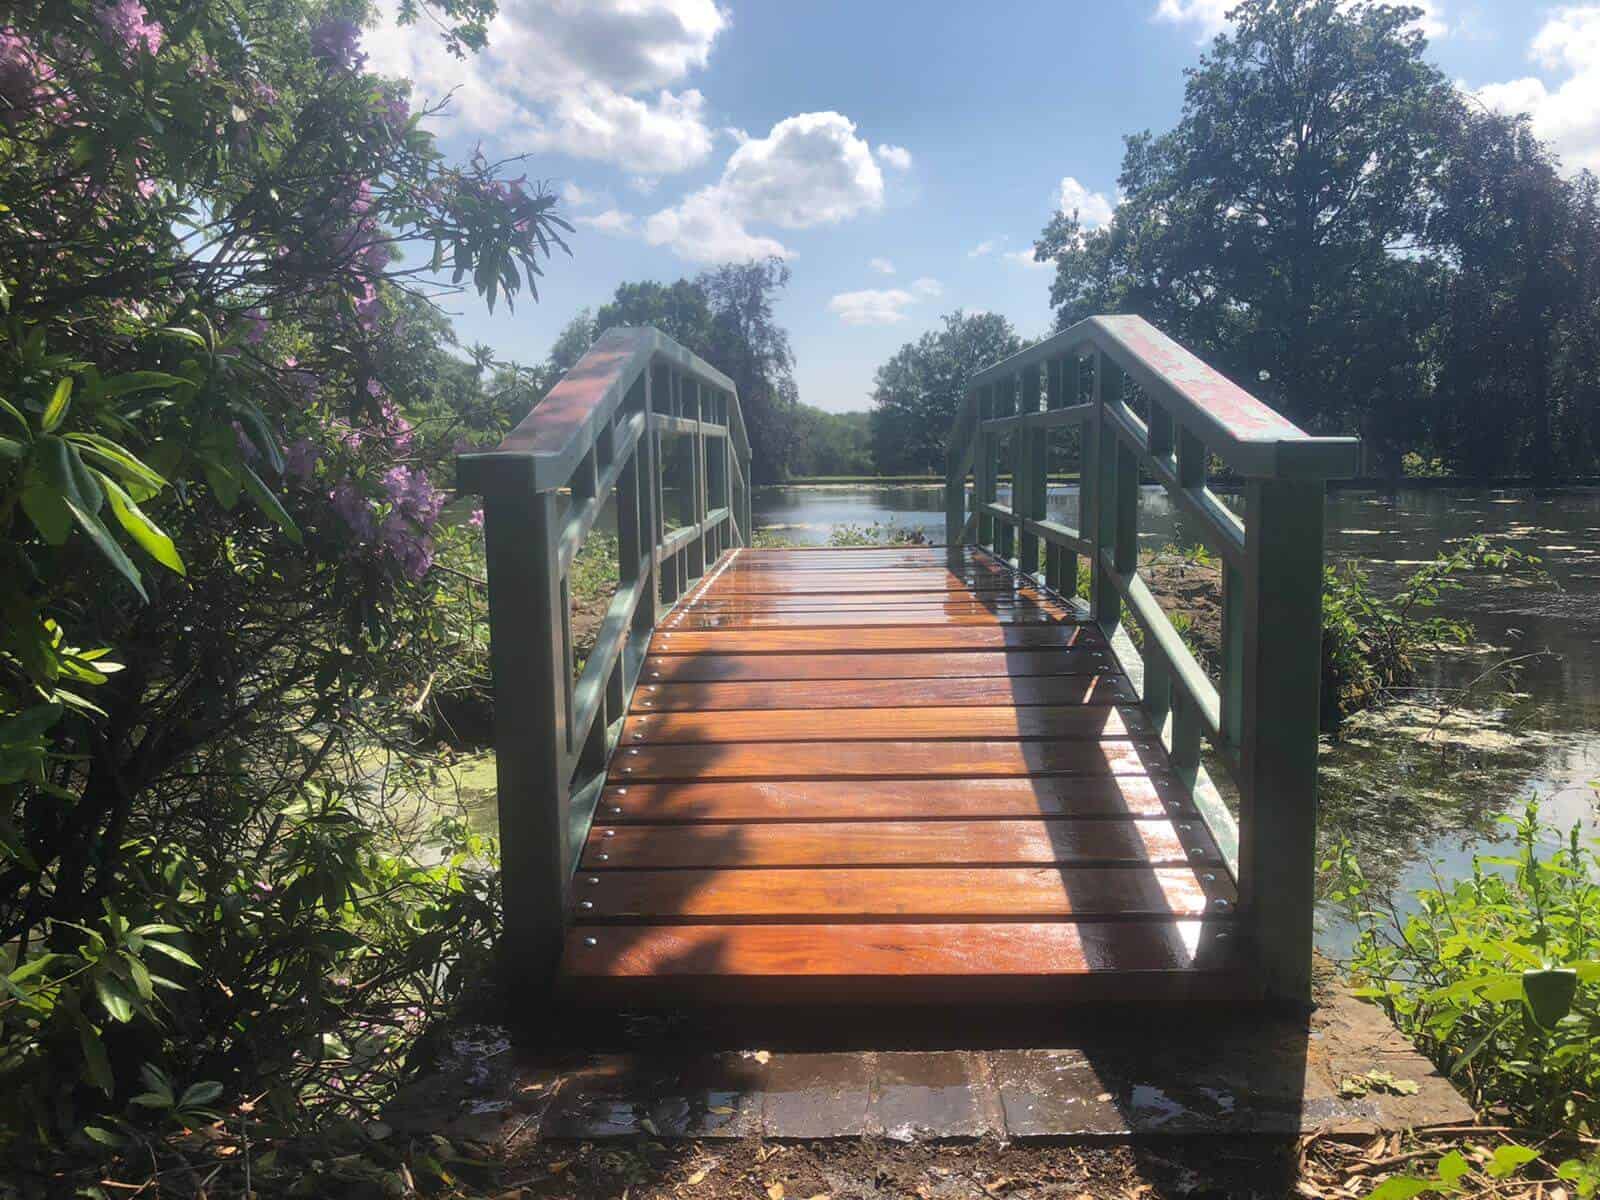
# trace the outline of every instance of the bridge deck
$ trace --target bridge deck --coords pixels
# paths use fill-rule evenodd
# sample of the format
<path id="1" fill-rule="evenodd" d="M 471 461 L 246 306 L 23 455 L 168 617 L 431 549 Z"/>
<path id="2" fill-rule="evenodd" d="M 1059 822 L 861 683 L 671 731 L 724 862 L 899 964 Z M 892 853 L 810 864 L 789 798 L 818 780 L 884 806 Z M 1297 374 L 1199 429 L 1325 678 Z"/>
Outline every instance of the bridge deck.
<path id="1" fill-rule="evenodd" d="M 762 1003 L 1176 1001 L 1234 993 L 1233 883 L 1118 661 L 1099 630 L 983 552 L 969 549 L 953 570 L 941 548 L 730 551 L 657 627 L 579 866 L 561 975 L 568 993 L 583 1001 L 637 1005 Z"/>

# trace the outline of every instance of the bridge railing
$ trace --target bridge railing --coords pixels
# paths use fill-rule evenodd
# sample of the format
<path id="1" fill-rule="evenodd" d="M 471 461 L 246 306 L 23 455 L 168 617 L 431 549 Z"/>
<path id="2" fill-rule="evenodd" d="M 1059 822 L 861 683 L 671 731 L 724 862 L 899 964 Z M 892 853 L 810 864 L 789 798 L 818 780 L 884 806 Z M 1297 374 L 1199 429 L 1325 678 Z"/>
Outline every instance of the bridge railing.
<path id="1" fill-rule="evenodd" d="M 1161 727 L 1174 770 L 1190 786 L 1239 886 L 1238 924 L 1268 995 L 1302 1003 L 1310 996 L 1314 899 L 1317 747 L 1320 697 L 1322 558 L 1326 480 L 1355 473 L 1357 439 L 1309 436 L 1137 316 L 1092 317 L 973 376 L 950 439 L 946 486 L 947 544 L 980 543 L 1066 597 L 1075 594 L 1080 556 L 1090 568 L 1090 614 L 1110 638 L 1128 615 L 1141 630 L 1145 705 Z M 1219 679 L 1213 684 L 1139 574 L 1137 497 L 1143 479 L 1163 484 L 1191 530 L 1221 559 L 1223 613 Z M 1051 431 L 1073 427 L 1080 431 L 1079 527 L 1048 519 L 1045 500 Z M 1237 823 L 1211 787 L 1201 766 L 1201 739 L 1209 741 L 1236 784 L 1240 802 Z M 1206 486 L 1209 455 L 1218 457 L 1244 482 L 1242 517 Z M 1010 504 L 999 504 L 1000 447 L 1012 435 Z"/>
<path id="2" fill-rule="evenodd" d="M 505 949 L 518 968 L 533 975 L 553 970 L 560 953 L 574 868 L 603 785 L 607 758 L 621 727 L 660 608 L 675 601 L 727 547 L 746 544 L 750 531 L 749 445 L 735 386 L 730 379 L 654 328 L 609 329 L 495 450 L 458 456 L 458 487 L 484 497 Z M 569 580 L 574 561 L 610 501 L 614 502 L 619 561 L 618 584 L 581 671 L 576 669 Z"/>

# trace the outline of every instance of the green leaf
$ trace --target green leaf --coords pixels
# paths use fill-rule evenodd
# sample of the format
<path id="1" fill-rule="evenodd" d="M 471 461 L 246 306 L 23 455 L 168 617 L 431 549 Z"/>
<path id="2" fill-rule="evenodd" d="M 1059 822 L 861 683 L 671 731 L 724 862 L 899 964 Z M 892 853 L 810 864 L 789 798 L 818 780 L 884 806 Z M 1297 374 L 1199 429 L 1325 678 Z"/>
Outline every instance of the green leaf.
<path id="1" fill-rule="evenodd" d="M 112 479 L 102 476 L 102 481 L 108 496 L 111 508 L 122 528 L 155 560 L 181 576 L 186 575 L 186 567 L 171 538 L 144 513 L 130 496 Z"/>
<path id="2" fill-rule="evenodd" d="M 303 538 L 298 527 L 277 498 L 248 466 L 241 464 L 244 486 L 258 508 L 278 525 L 293 543 L 299 544 Z"/>
<path id="3" fill-rule="evenodd" d="M 1552 1029 L 1570 1012 L 1577 992 L 1578 973 L 1570 967 L 1523 971 L 1521 979 L 1523 997 L 1536 1022 L 1545 1029 Z"/>
<path id="4" fill-rule="evenodd" d="M 59 702 L 30 707 L 22 712 L 0 720 L 0 745 L 13 744 L 34 740 L 43 734 L 59 720 L 64 710 Z"/>
<path id="5" fill-rule="evenodd" d="M 126 1023 L 131 1020 L 135 1012 L 135 1007 L 133 1001 L 120 981 L 112 976 L 96 975 L 94 985 L 97 996 L 107 1012 L 112 1018 L 120 1023 Z"/>
<path id="6" fill-rule="evenodd" d="M 102 386 L 104 398 L 111 399 L 142 391 L 169 388 L 189 388 L 193 386 L 190 381 L 182 377 L 159 371 L 137 371 L 118 375 L 104 381 Z"/>
<path id="7" fill-rule="evenodd" d="M 1472 1170 L 1466 1158 L 1457 1150 L 1453 1150 L 1441 1158 L 1436 1168 L 1437 1177 L 1446 1184 L 1454 1186 Z"/>
<path id="8" fill-rule="evenodd" d="M 5 414 L 12 418 L 20 432 L 26 436 L 31 435 L 31 427 L 25 415 L 14 405 L 9 401 L 0 396 L 0 412 Z"/>
<path id="9" fill-rule="evenodd" d="M 151 939 L 146 942 L 146 949 L 158 952 L 196 970 L 202 970 L 201 965 L 191 956 L 186 952 L 175 946 L 155 939 Z"/>
<path id="10" fill-rule="evenodd" d="M 97 1126 L 85 1126 L 83 1131 L 86 1136 L 98 1143 L 114 1148 L 121 1148 L 125 1143 L 125 1139 L 113 1131 Z"/>
<path id="11" fill-rule="evenodd" d="M 96 515 L 73 508 L 73 514 L 81 527 L 100 551 L 129 582 L 144 601 L 148 602 L 149 597 L 143 586 L 140 574 L 136 566 L 115 540 Z"/>
<path id="12" fill-rule="evenodd" d="M 191 344 L 201 349 L 208 349 L 207 341 L 198 333 L 193 330 L 183 327 L 170 326 L 161 328 L 160 332 L 174 338 Z"/>
<path id="13" fill-rule="evenodd" d="M 71 511 L 55 489 L 41 482 L 25 483 L 21 496 L 21 507 L 45 541 L 51 545 L 62 545 L 70 534 L 72 518 Z"/>
<path id="14" fill-rule="evenodd" d="M 1367 1200 L 1408 1200 L 1429 1191 L 1435 1190 L 1431 1181 L 1413 1176 L 1393 1176 L 1381 1184 L 1368 1195 Z"/>
<path id="15" fill-rule="evenodd" d="M 226 510 L 231 510 L 236 504 L 241 491 L 241 481 L 232 469 L 207 457 L 202 459 L 202 466 L 207 482 L 218 502 Z"/>
<path id="16" fill-rule="evenodd" d="M 114 1080 L 107 1053 L 96 1028 L 86 1021 L 79 1025 L 80 1045 L 84 1057 L 86 1072 L 91 1082 L 100 1088 L 109 1099 L 114 1093 Z"/>
<path id="17" fill-rule="evenodd" d="M 1500 1179 L 1507 1178 L 1529 1162 L 1538 1157 L 1538 1152 L 1532 1148 L 1515 1144 L 1506 1144 L 1496 1148 L 1486 1169 L 1491 1178 Z"/>
<path id="18" fill-rule="evenodd" d="M 179 1108 L 188 1108 L 210 1103 L 221 1096 L 223 1090 L 222 1083 L 215 1081 L 202 1081 L 191 1085 L 185 1090 L 178 1102 Z"/>
<path id="19" fill-rule="evenodd" d="M 22 442 L 6 437 L 0 436 L 0 458 L 16 461 L 22 459 L 27 451 L 27 446 Z"/>
<path id="20" fill-rule="evenodd" d="M 147 499 L 168 486 L 168 481 L 124 448 L 102 436 L 90 433 L 71 433 L 64 436 L 83 453 L 95 459 L 141 491 L 140 499 Z"/>
<path id="21" fill-rule="evenodd" d="M 61 423 L 69 407 L 74 381 L 72 377 L 68 376 L 61 379 L 55 387 L 52 397 L 45 410 L 41 422 L 41 429 L 47 433 L 53 432 Z"/>

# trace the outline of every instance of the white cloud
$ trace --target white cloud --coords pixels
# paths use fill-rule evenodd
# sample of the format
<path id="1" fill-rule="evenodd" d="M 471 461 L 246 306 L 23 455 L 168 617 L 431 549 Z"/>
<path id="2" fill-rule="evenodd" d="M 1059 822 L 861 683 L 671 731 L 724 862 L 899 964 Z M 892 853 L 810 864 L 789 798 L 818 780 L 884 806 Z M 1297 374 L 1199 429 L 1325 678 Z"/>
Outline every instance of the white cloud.
<path id="1" fill-rule="evenodd" d="M 1063 214 L 1070 215 L 1076 212 L 1083 228 L 1092 229 L 1108 223 L 1112 219 L 1113 205 L 1103 193 L 1091 191 L 1072 176 L 1062 177 L 1059 187 L 1058 208 Z"/>
<path id="2" fill-rule="evenodd" d="M 869 268 L 881 274 L 888 275 L 893 275 L 896 271 L 894 264 L 888 259 L 881 257 L 875 257 L 870 259 L 868 264 Z"/>
<path id="3" fill-rule="evenodd" d="M 1489 108 L 1509 114 L 1528 113 L 1534 133 L 1553 144 L 1567 170 L 1600 169 L 1600 5 L 1560 9 L 1544 23 L 1530 44 L 1529 57 L 1550 74 L 1566 75 L 1553 89 L 1543 80 L 1534 76 L 1483 86 L 1472 92 Z"/>
<path id="4" fill-rule="evenodd" d="M 570 208 L 614 207 L 614 202 L 609 192 L 603 190 L 586 188 L 574 181 L 569 180 L 562 185 L 560 193 L 563 202 Z"/>
<path id="5" fill-rule="evenodd" d="M 612 236 L 626 236 L 634 234 L 637 230 L 637 222 L 633 215 L 612 207 L 596 213 L 579 215 L 574 218 L 575 223 Z"/>
<path id="6" fill-rule="evenodd" d="M 909 318 L 907 310 L 922 300 L 942 295 L 942 285 L 930 278 L 922 278 L 913 283 L 909 289 L 872 289 L 836 294 L 829 300 L 828 307 L 848 325 L 887 325 L 899 323 Z"/>
<path id="7" fill-rule="evenodd" d="M 913 161 L 909 149 L 895 145 L 880 143 L 876 149 L 876 154 L 885 166 L 896 170 L 905 171 L 911 169 Z"/>
<path id="8" fill-rule="evenodd" d="M 646 237 L 653 244 L 669 245 L 681 256 L 699 262 L 791 254 L 777 239 L 751 233 L 747 227 L 754 222 L 792 230 L 837 223 L 883 206 L 884 179 L 867 143 L 855 135 L 856 125 L 837 112 L 802 113 L 779 121 L 765 137 L 745 140 L 730 155 L 717 182 L 690 195 L 681 204 L 654 214 L 646 224 Z"/>
<path id="9" fill-rule="evenodd" d="M 1206 43 L 1215 35 L 1231 28 L 1225 14 L 1238 7 L 1239 0 L 1159 0 L 1155 13 L 1156 20 L 1196 26 L 1198 39 Z M 1444 17 L 1444 8 L 1440 0 L 1405 0 L 1407 5 L 1422 10 L 1422 15 L 1413 25 L 1429 39 L 1442 38 L 1451 31 Z"/>
<path id="10" fill-rule="evenodd" d="M 706 65 L 716 38 L 728 25 L 728 16 L 711 0 L 505 0 L 490 25 L 487 48 L 460 61 L 449 54 L 427 18 L 403 28 L 396 19 L 398 0 L 379 0 L 377 25 L 363 35 L 373 70 L 413 79 L 415 101 L 433 104 L 454 93 L 440 122 L 463 133 L 491 135 L 516 151 L 551 151 L 617 163 L 649 176 L 680 171 L 701 163 L 711 152 L 714 135 L 706 123 L 704 98 L 696 89 L 670 90 L 689 73 Z"/>
<path id="11" fill-rule="evenodd" d="M 979 243 L 968 251 L 968 257 L 974 258 L 986 256 L 996 251 L 1004 243 L 1004 237 L 987 239 Z"/>
<path id="12" fill-rule="evenodd" d="M 1035 261 L 1033 249 L 1025 249 L 1003 253 L 1002 257 L 1007 261 L 1019 266 L 1032 270 L 1040 270 L 1053 269 L 1055 263 L 1049 259 L 1044 262 Z"/>

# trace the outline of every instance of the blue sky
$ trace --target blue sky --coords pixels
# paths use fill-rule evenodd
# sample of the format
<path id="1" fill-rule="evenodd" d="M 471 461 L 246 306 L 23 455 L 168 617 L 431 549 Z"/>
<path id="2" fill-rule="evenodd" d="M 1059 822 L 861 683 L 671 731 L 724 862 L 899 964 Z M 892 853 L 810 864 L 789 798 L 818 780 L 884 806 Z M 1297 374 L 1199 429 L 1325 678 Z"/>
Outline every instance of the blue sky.
<path id="1" fill-rule="evenodd" d="M 1110 216 L 1125 132 L 1171 127 L 1181 106 L 1184 67 L 1194 63 L 1233 0 L 1119 0 L 1000 3 L 671 0 L 502 0 L 486 52 L 463 65 L 443 54 L 430 31 L 383 19 L 365 38 L 374 69 L 413 78 L 417 100 L 456 90 L 449 110 L 431 123 L 449 154 L 529 155 L 526 172 L 563 192 L 562 214 L 578 223 L 570 257 L 556 256 L 541 287 L 542 301 L 489 315 L 472 296 L 450 301 L 462 340 L 488 342 L 502 357 L 535 363 L 576 310 L 604 303 L 621 281 L 677 278 L 722 260 L 775 252 L 787 257 L 794 277 L 778 313 L 791 335 L 802 402 L 836 411 L 867 408 L 875 367 L 954 308 L 1001 312 L 1029 335 L 1047 329 L 1050 270 L 1028 262 L 1032 240 L 1062 199 L 1092 221 Z M 1422 21 L 1432 59 L 1454 80 L 1497 108 L 1528 112 L 1571 167 L 1600 165 L 1600 7 L 1478 0 L 1429 0 Z"/>

